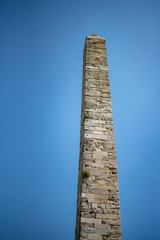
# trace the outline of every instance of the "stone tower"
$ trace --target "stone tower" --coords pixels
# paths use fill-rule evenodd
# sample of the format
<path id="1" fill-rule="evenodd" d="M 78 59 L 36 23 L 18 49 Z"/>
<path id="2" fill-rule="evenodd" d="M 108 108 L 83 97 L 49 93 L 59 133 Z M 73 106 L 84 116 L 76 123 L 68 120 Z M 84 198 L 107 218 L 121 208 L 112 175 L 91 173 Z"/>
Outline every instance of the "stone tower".
<path id="1" fill-rule="evenodd" d="M 86 36 L 83 58 L 83 82 L 82 95 L 81 118 L 80 151 L 78 184 L 77 207 L 76 232 L 75 240 L 121 240 L 120 206 L 119 201 L 117 166 L 115 142 L 111 100 L 106 51 L 106 46 L 105 39 L 96 35 Z"/>

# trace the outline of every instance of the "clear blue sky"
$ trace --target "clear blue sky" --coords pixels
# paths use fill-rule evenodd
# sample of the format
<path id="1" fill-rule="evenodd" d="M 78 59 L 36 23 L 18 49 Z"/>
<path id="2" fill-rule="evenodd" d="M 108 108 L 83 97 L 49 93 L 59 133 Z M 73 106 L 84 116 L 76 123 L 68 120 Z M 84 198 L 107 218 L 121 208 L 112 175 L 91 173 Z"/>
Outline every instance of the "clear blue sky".
<path id="1" fill-rule="evenodd" d="M 82 60 L 84 43 L 86 35 L 97 34 L 106 39 L 112 102 L 117 152 L 122 228 L 123 240 L 160 240 L 160 234 L 160 103 L 160 1 L 137 1 L 101 0 L 61 1 L 40 0 L 16 1 L 0 0 L 0 146 L 0 240 L 74 240 L 76 208 L 79 150 L 82 73 Z"/>

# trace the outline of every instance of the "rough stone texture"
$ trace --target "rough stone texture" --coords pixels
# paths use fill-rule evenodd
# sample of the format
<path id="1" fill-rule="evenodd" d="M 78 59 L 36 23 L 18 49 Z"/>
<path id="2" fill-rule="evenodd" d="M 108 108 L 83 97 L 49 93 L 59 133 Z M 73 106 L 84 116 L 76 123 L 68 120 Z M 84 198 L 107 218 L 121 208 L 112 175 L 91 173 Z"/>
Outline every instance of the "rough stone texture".
<path id="1" fill-rule="evenodd" d="M 110 94 L 110 90 L 106 52 L 106 46 L 105 39 L 94 35 L 86 37 L 83 59 L 83 81 L 82 96 L 81 119 L 80 155 L 79 162 L 78 194 L 77 195 L 77 209 L 76 232 L 75 240 L 121 240 L 121 234 L 120 211 L 118 186 L 117 165 L 115 143 L 114 130 L 112 112 L 112 107 Z M 83 170 L 90 170 L 90 178 L 83 178 Z"/>

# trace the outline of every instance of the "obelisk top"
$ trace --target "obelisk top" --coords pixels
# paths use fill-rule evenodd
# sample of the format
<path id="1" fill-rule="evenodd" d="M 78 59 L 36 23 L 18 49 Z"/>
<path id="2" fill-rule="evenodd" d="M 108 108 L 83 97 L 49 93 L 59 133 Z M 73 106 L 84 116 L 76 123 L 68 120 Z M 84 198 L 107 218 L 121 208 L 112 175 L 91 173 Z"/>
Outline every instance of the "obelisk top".
<path id="1" fill-rule="evenodd" d="M 99 37 L 99 36 L 95 34 L 91 34 L 91 36 L 95 37 Z"/>
<path id="2" fill-rule="evenodd" d="M 106 38 L 103 38 L 95 34 L 91 34 L 90 36 L 87 36 L 87 38 L 98 38 L 106 40 L 104 39 Z"/>

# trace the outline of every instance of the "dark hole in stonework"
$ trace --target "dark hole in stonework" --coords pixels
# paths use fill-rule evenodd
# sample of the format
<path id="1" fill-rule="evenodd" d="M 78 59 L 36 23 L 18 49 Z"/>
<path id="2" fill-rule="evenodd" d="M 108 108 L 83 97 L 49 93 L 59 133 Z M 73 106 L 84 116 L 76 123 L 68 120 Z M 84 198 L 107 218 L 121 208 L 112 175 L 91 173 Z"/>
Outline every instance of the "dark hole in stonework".
<path id="1" fill-rule="evenodd" d="M 107 235 L 102 235 L 102 239 L 105 240 L 110 240 L 109 234 Z"/>

